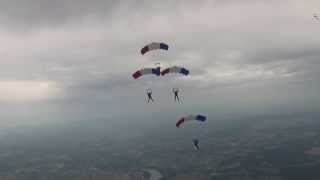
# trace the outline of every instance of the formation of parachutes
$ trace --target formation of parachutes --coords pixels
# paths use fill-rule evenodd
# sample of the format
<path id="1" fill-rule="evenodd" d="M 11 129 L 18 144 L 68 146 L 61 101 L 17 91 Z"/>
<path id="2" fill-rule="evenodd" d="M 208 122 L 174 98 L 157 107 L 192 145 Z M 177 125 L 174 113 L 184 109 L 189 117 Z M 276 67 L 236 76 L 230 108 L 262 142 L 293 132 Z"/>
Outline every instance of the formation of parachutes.
<path id="1" fill-rule="evenodd" d="M 188 76 L 190 72 L 189 70 L 183 67 L 177 66 L 168 67 L 161 70 L 160 66 L 156 66 L 158 67 L 152 68 L 153 67 L 139 69 L 131 75 L 134 79 L 138 79 L 142 77 L 147 75 L 151 75 L 161 77 L 159 76 L 164 76 L 171 73 L 177 73 L 186 76 Z M 161 50 L 168 51 L 169 49 L 169 45 L 165 43 L 161 42 L 153 42 L 144 46 L 141 50 L 141 54 L 144 55 L 150 52 L 150 51 Z M 206 121 L 207 117 L 203 115 L 199 114 L 195 114 L 197 115 L 188 115 L 184 117 L 179 118 L 176 123 L 176 127 L 179 128 L 186 122 L 188 122 L 193 121 L 202 123 Z M 152 97 L 152 89 L 148 87 L 147 92 L 148 98 L 148 102 L 152 101 L 153 102 L 154 101 Z M 199 151 L 199 140 L 197 139 L 193 139 L 193 144 L 195 149 Z M 179 88 L 173 88 L 173 91 L 175 95 L 175 101 L 177 100 L 180 102 L 178 95 Z M 313 19 L 318 21 L 319 20 L 320 22 L 320 13 L 313 13 Z"/>
<path id="2" fill-rule="evenodd" d="M 161 77 L 161 76 L 165 76 L 172 73 L 176 74 L 180 74 L 184 76 L 188 76 L 190 72 L 187 68 L 178 66 L 173 66 L 165 68 L 162 70 L 158 63 L 158 67 L 149 67 L 140 69 L 136 71 L 132 74 L 133 79 L 138 79 L 144 76 L 151 75 Z M 152 43 L 145 45 L 141 50 L 141 54 L 144 55 L 149 52 L 151 51 L 158 50 L 164 50 L 168 52 L 169 48 L 168 44 L 161 42 L 152 42 Z M 203 115 L 199 114 L 194 115 L 193 114 L 183 117 L 179 118 L 176 123 L 176 127 L 179 128 L 184 123 L 189 121 L 202 122 L 202 123 L 206 121 L 207 117 Z M 152 89 L 148 87 L 147 92 L 147 103 L 155 101 L 152 97 Z M 179 89 L 177 88 L 173 88 L 174 97 L 175 99 L 173 100 L 180 102 L 179 95 L 178 96 Z M 195 149 L 199 151 L 199 141 L 197 138 L 192 140 Z"/>

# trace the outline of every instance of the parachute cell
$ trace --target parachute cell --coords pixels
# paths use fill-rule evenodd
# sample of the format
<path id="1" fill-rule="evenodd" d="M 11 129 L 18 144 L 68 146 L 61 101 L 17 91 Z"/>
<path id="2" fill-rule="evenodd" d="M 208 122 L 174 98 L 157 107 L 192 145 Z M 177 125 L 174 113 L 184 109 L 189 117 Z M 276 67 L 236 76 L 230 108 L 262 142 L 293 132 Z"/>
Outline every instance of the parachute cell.
<path id="1" fill-rule="evenodd" d="M 141 49 L 141 54 L 143 55 L 149 51 L 155 50 L 157 49 L 168 50 L 169 48 L 169 46 L 167 44 L 163 43 L 155 42 L 153 42 L 145 46 Z"/>
<path id="2" fill-rule="evenodd" d="M 207 117 L 206 119 L 206 116 L 200 115 L 188 115 L 190 116 L 183 117 L 178 120 L 176 124 L 176 127 L 179 128 L 181 124 L 182 124 L 187 121 L 191 121 L 194 120 L 202 122 L 206 121 Z"/>
<path id="3" fill-rule="evenodd" d="M 158 76 L 160 76 L 160 67 L 156 67 L 158 68 L 145 68 L 137 71 L 131 76 L 135 79 L 137 79 L 144 75 L 153 75 L 151 74 Z"/>
<path id="4" fill-rule="evenodd" d="M 178 73 L 182 74 L 186 76 L 189 74 L 189 70 L 188 70 L 185 68 L 176 66 L 172 66 L 174 67 L 167 68 L 162 71 L 161 74 L 163 76 L 169 73 Z"/>

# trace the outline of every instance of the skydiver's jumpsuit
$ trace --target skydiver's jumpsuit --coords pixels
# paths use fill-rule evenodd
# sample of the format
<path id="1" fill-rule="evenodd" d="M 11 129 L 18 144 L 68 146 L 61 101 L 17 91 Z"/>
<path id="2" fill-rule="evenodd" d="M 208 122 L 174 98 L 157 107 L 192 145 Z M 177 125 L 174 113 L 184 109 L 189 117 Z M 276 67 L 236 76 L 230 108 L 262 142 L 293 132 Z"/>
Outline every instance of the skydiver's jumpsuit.
<path id="1" fill-rule="evenodd" d="M 197 139 L 193 140 L 195 148 L 198 150 L 200 149 L 199 146 L 199 140 L 195 140 Z"/>
<path id="2" fill-rule="evenodd" d="M 180 102 L 179 95 L 178 97 L 179 90 L 177 89 L 173 89 L 174 95 L 174 99 L 176 103 L 177 101 Z"/>
<path id="3" fill-rule="evenodd" d="M 150 100 L 153 102 L 154 102 L 154 101 L 152 97 L 152 91 L 149 91 L 147 92 L 148 100 L 147 100 L 149 104 Z"/>

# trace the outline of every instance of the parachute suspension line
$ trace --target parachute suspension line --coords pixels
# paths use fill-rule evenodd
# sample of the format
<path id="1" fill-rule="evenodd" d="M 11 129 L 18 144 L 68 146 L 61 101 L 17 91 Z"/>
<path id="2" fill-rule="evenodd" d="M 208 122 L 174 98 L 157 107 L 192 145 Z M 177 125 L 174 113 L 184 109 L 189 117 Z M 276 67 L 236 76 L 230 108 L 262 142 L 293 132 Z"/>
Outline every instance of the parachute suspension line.
<path id="1" fill-rule="evenodd" d="M 196 132 L 192 131 L 193 135 L 193 139 L 192 139 L 194 147 L 198 150 L 199 150 L 199 145 L 198 147 L 199 141 L 199 139 L 202 132 L 203 128 L 200 127 L 203 127 L 204 123 L 207 119 L 207 117 L 199 114 L 197 115 L 190 115 L 180 118 L 176 123 L 176 127 L 178 128 L 184 123 L 190 121 L 196 121 L 200 123 L 197 128 L 194 129 L 199 132 Z"/>
<path id="2" fill-rule="evenodd" d="M 195 149 L 195 150 L 199 150 L 201 149 L 201 145 L 203 141 L 204 137 L 204 130 L 205 124 L 203 123 L 199 123 L 199 124 L 195 129 L 196 132 L 194 132 L 192 140 L 193 145 Z"/>
<path id="3" fill-rule="evenodd" d="M 170 73 L 177 74 L 181 74 L 185 76 L 189 75 L 189 70 L 183 67 L 173 66 L 168 68 L 167 68 L 161 71 L 161 75 L 164 76 L 167 74 L 172 74 Z M 177 102 L 181 102 L 180 100 L 179 93 L 179 89 L 174 87 L 173 89 L 174 97 L 174 101 Z"/>
<path id="4" fill-rule="evenodd" d="M 155 63 L 156 68 L 157 67 L 161 67 L 161 63 L 157 62 L 159 63 Z"/>
<path id="5" fill-rule="evenodd" d="M 152 89 L 151 88 L 147 88 L 146 91 L 148 93 L 152 93 Z"/>
<path id="6" fill-rule="evenodd" d="M 161 74 L 161 66 L 160 62 L 156 62 L 158 63 L 155 63 L 155 67 L 144 68 L 139 70 L 138 70 L 132 74 L 132 76 L 134 79 L 138 79 L 146 75 L 160 76 Z M 151 42 L 143 47 L 140 51 L 142 56 L 143 55 L 144 55 L 150 51 L 157 50 L 163 50 L 168 51 L 169 47 L 168 44 L 161 42 Z M 152 95 L 152 91 L 149 87 L 147 90 L 147 102 L 154 101 Z M 150 86 L 149 84 L 148 86 Z"/>
<path id="7" fill-rule="evenodd" d="M 196 135 L 198 136 L 195 138 L 202 139 L 204 135 L 204 128 L 205 130 L 204 126 L 205 128 L 204 123 L 200 123 L 198 127 L 198 130 Z"/>

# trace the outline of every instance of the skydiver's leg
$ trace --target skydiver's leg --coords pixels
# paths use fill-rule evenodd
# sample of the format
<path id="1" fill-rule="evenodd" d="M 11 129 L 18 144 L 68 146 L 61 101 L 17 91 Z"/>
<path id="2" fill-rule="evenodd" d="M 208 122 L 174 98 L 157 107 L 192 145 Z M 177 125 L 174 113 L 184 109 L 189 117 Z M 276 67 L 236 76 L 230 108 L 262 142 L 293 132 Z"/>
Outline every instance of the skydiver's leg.
<path id="1" fill-rule="evenodd" d="M 148 97 L 147 102 L 149 103 L 152 98 L 150 94 L 148 94 L 147 99 Z"/>
<path id="2" fill-rule="evenodd" d="M 180 102 L 180 101 L 177 91 L 175 94 L 175 98 L 174 96 L 175 100 L 176 101 Z"/>
<path id="3" fill-rule="evenodd" d="M 174 92 L 174 101 L 177 102 L 177 94 L 178 93 Z"/>
<path id="4" fill-rule="evenodd" d="M 154 98 L 153 100 L 152 96 L 150 92 L 148 95 L 148 101 L 149 103 L 151 99 L 152 102 L 154 102 Z"/>

